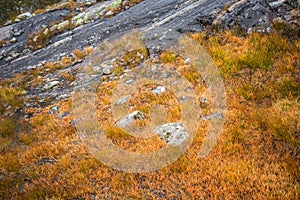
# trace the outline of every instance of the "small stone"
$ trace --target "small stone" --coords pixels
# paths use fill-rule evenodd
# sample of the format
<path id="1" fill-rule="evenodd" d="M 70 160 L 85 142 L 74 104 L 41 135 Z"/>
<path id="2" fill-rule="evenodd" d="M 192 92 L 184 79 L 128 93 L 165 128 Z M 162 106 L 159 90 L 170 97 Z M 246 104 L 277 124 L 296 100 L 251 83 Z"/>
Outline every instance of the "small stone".
<path id="1" fill-rule="evenodd" d="M 93 71 L 98 72 L 102 69 L 101 68 L 100 66 L 94 66 L 93 69 Z"/>
<path id="2" fill-rule="evenodd" d="M 17 16 L 15 21 L 18 20 L 16 21 L 21 21 L 32 17 L 33 16 L 30 12 L 26 12 L 26 13 L 21 14 Z"/>
<path id="3" fill-rule="evenodd" d="M 39 160 L 37 162 L 38 165 L 49 164 L 54 164 L 55 162 L 56 161 L 48 157 L 43 157 L 45 158 L 42 158 Z"/>
<path id="4" fill-rule="evenodd" d="M 125 83 L 128 85 L 130 85 L 136 81 L 133 79 L 128 79 L 130 80 L 126 80 Z"/>
<path id="5" fill-rule="evenodd" d="M 192 59 L 188 58 L 184 61 L 185 64 L 189 64 L 191 60 Z"/>
<path id="6" fill-rule="evenodd" d="M 58 81 L 53 81 L 48 83 L 44 86 L 44 90 L 45 88 L 47 90 L 52 88 L 58 85 L 59 85 L 60 82 Z"/>
<path id="7" fill-rule="evenodd" d="M 60 109 L 59 105 L 57 105 L 52 107 L 51 107 L 49 111 L 49 114 L 57 114 L 59 111 L 59 107 Z"/>
<path id="8" fill-rule="evenodd" d="M 13 36 L 19 36 L 23 34 L 24 33 L 24 29 L 20 28 L 22 29 L 14 28 L 12 31 Z"/>
<path id="9" fill-rule="evenodd" d="M 102 69 L 102 73 L 105 75 L 111 75 L 113 72 L 113 65 L 108 65 L 106 66 Z"/>
<path id="10" fill-rule="evenodd" d="M 215 113 L 213 114 L 201 117 L 201 120 L 208 121 L 206 120 L 219 119 L 224 119 L 223 115 L 221 114 L 223 113 Z"/>
<path id="11" fill-rule="evenodd" d="M 10 43 L 15 43 L 17 40 L 14 36 L 10 41 Z"/>
<path id="12" fill-rule="evenodd" d="M 271 8 L 272 9 L 276 8 L 280 6 L 287 1 L 285 0 L 280 0 L 273 2 L 269 3 L 269 5 Z"/>
<path id="13" fill-rule="evenodd" d="M 205 104 L 208 103 L 208 99 L 205 97 L 201 97 L 200 102 Z"/>
<path id="14" fill-rule="evenodd" d="M 140 111 L 135 111 L 126 116 L 121 119 L 116 123 L 117 125 L 118 126 L 122 128 L 127 127 L 135 121 L 145 119 L 145 114 Z"/>
<path id="15" fill-rule="evenodd" d="M 104 15 L 109 16 L 111 16 L 115 13 L 111 10 L 109 11 Z"/>
<path id="16" fill-rule="evenodd" d="M 152 93 L 160 95 L 158 94 L 160 94 L 166 91 L 165 87 L 161 86 L 156 86 L 158 87 L 154 89 L 153 88 Z"/>
<path id="17" fill-rule="evenodd" d="M 64 112 L 59 115 L 58 116 L 59 119 L 61 119 L 71 114 L 69 113 L 71 112 Z"/>
<path id="18" fill-rule="evenodd" d="M 34 66 L 27 66 L 26 68 L 27 70 L 36 69 L 38 67 Z"/>
<path id="19" fill-rule="evenodd" d="M 169 144 L 177 146 L 182 144 L 183 142 L 189 138 L 189 134 L 185 128 L 181 123 L 176 122 L 172 123 L 166 124 L 156 127 L 154 131 L 159 134 L 162 139 Z"/>
<path id="20" fill-rule="evenodd" d="M 127 99 L 129 98 L 125 97 L 120 99 L 116 102 L 116 105 L 120 105 L 125 103 L 129 100 Z"/>
<path id="21" fill-rule="evenodd" d="M 12 51 L 9 55 L 13 58 L 17 58 L 20 54 L 16 52 Z"/>
<path id="22" fill-rule="evenodd" d="M 182 102 L 180 103 L 185 102 L 191 99 L 191 97 L 187 96 L 182 96 L 179 98 L 179 102 Z"/>

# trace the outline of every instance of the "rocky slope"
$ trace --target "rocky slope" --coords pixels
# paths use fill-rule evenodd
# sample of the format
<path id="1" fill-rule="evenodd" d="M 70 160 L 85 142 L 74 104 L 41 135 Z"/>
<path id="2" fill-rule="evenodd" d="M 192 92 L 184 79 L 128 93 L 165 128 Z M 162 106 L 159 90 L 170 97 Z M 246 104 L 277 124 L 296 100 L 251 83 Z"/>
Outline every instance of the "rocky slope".
<path id="1" fill-rule="evenodd" d="M 22 80 L 30 85 L 26 87 L 28 99 L 32 99 L 32 103 L 27 103 L 30 107 L 37 106 L 37 98 L 43 106 L 47 101 L 58 100 L 69 97 L 74 77 L 67 81 L 65 76 L 60 75 L 67 72 L 70 76 L 75 76 L 77 68 L 82 60 L 82 55 L 76 55 L 75 49 L 83 50 L 85 48 L 91 49 L 98 46 L 105 39 L 112 38 L 134 29 L 140 29 L 146 36 L 147 44 L 158 44 L 155 48 L 159 48 L 159 41 L 155 42 L 150 35 L 155 32 L 155 28 L 171 29 L 181 33 L 188 33 L 212 28 L 235 29 L 245 33 L 258 32 L 271 32 L 275 25 L 285 26 L 295 32 L 293 36 L 299 36 L 299 14 L 298 3 L 294 0 L 281 0 L 277 1 L 261 0 L 243 0 L 239 1 L 227 0 L 214 1 L 196 0 L 181 1 L 173 0 L 146 0 L 136 4 L 137 1 L 105 1 L 97 3 L 93 1 L 83 1 L 78 4 L 63 3 L 51 9 L 47 9 L 44 13 L 35 15 L 28 13 L 18 16 L 14 23 L 10 22 L 0 29 L 1 48 L 0 53 L 0 78 L 5 78 L 32 70 L 39 72 L 37 77 Z M 67 59 L 67 66 L 54 66 L 55 70 L 47 69 L 47 62 L 55 63 Z M 156 32 L 158 38 L 167 33 Z M 177 39 L 170 34 L 167 40 Z M 35 80 L 39 84 L 32 84 Z M 151 52 L 152 46 L 148 46 Z M 113 76 L 112 71 L 109 75 Z"/>
<path id="2" fill-rule="evenodd" d="M 144 31 L 150 31 L 154 27 L 170 28 L 181 32 L 200 31 L 205 27 L 212 24 L 220 26 L 224 28 L 231 28 L 238 25 L 248 33 L 252 31 L 270 32 L 272 28 L 272 21 L 275 17 L 278 21 L 293 23 L 293 21 L 298 15 L 297 6 L 297 2 L 292 0 L 286 1 L 277 1 L 255 0 L 247 1 L 243 0 L 239 1 L 226 0 L 216 1 L 198 1 L 192 0 L 186 1 L 164 0 L 158 1 L 150 0 L 146 0 L 133 7 L 125 6 L 127 10 L 117 13 L 108 9 L 118 4 L 118 1 L 109 1 L 101 2 L 88 8 L 88 9 L 81 13 L 81 7 L 77 8 L 74 16 L 69 21 L 63 19 L 70 18 L 71 9 L 60 7 L 63 9 L 50 10 L 43 14 L 25 16 L 25 20 L 14 24 L 5 26 L 0 29 L 0 40 L 6 41 L 0 50 L 0 77 L 8 77 L 15 73 L 22 72 L 27 69 L 37 66 L 44 61 L 53 60 L 59 60 L 61 56 L 70 55 L 76 48 L 81 49 L 86 46 L 96 46 L 105 39 L 132 29 L 141 29 Z M 73 24 L 74 28 L 51 35 L 49 40 L 42 49 L 34 51 L 28 47 L 28 35 L 35 33 L 43 28 L 47 31 L 55 32 L 55 29 L 65 29 L 69 24 Z M 52 27 L 51 22 L 61 22 Z M 38 37 L 32 39 L 37 41 Z"/>

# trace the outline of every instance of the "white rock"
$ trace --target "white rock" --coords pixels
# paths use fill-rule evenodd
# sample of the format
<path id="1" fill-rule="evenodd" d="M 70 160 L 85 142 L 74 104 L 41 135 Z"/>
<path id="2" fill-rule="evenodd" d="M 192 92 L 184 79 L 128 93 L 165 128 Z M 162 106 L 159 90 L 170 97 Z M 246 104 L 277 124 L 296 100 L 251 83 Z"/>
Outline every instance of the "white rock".
<path id="1" fill-rule="evenodd" d="M 160 94 L 166 91 L 165 87 L 161 86 L 156 86 L 158 87 L 154 89 L 153 88 L 152 93 L 160 95 L 158 94 Z"/>
<path id="2" fill-rule="evenodd" d="M 115 13 L 114 12 L 110 10 L 110 12 L 109 10 L 106 14 L 106 16 L 111 16 Z"/>
<path id="3" fill-rule="evenodd" d="M 166 124 L 156 127 L 154 131 L 159 134 L 162 139 L 166 142 L 171 145 L 176 145 L 174 146 L 180 145 L 186 140 L 189 138 L 189 134 L 185 128 L 181 123 L 176 122 L 172 123 Z"/>
<path id="4" fill-rule="evenodd" d="M 17 16 L 15 21 L 21 21 L 32 17 L 33 16 L 30 12 L 26 12 L 26 13 L 21 14 Z"/>
<path id="5" fill-rule="evenodd" d="M 116 123 L 117 125 L 118 126 L 122 128 L 127 127 L 135 121 L 144 119 L 145 117 L 144 113 L 143 113 L 140 111 L 135 111 L 126 116 L 121 119 Z"/>
<path id="6" fill-rule="evenodd" d="M 48 90 L 49 89 L 50 89 L 56 86 L 61 82 L 58 81 L 54 81 L 47 83 L 44 87 L 44 89 Z"/>

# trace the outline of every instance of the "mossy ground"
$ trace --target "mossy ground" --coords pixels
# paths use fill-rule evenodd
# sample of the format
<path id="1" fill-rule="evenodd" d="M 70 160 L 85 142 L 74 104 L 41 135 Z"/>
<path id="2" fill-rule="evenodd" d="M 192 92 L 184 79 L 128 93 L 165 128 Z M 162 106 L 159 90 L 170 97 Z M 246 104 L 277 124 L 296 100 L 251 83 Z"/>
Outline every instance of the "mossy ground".
<path id="1" fill-rule="evenodd" d="M 192 199 L 299 199 L 300 183 L 300 159 L 299 155 L 300 109 L 299 102 L 300 40 L 291 41 L 277 34 L 267 35 L 253 34 L 246 37 L 238 37 L 229 32 L 223 32 L 209 37 L 205 33 L 193 34 L 191 37 L 201 44 L 211 56 L 222 74 L 226 89 L 228 106 L 225 126 L 216 146 L 207 158 L 201 159 L 197 157 L 209 122 L 200 122 L 199 132 L 186 153 L 174 163 L 156 172 L 139 174 L 134 174 L 116 171 L 107 167 L 92 157 L 80 140 L 75 128 L 70 125 L 72 119 L 71 115 L 59 120 L 56 115 L 49 115 L 48 111 L 52 105 L 42 109 L 36 109 L 32 118 L 28 119 L 19 118 L 5 108 L 9 105 L 16 109 L 22 106 L 22 84 L 11 84 L 7 80 L 0 89 L 1 112 L 0 159 L 0 196 L 4 199 L 74 199 L 91 199 L 96 196 L 100 199 Z M 142 140 L 134 146 L 127 145 L 135 141 L 118 129 L 103 123 L 109 137 L 117 144 L 125 148 L 139 151 L 159 149 L 161 144 Z M 201 79 L 192 68 L 185 66 L 179 59 L 166 53 L 160 57 L 168 65 L 175 64 L 180 72 L 192 83 L 196 94 L 200 96 L 205 90 L 199 79 Z M 105 122 L 111 120 L 109 103 L 114 82 L 109 82 L 98 89 L 99 122 Z M 60 102 L 60 113 L 72 110 L 71 99 Z M 148 109 L 137 99 L 130 101 L 140 109 Z M 171 93 L 166 96 L 151 99 L 158 102 L 162 98 L 172 99 Z M 144 96 L 151 95 L 145 88 L 141 87 L 141 92 Z M 68 65 L 70 61 L 66 57 L 61 63 Z M 44 158 L 50 159 L 54 162 L 41 162 Z M 48 67 L 53 69 L 53 63 L 48 63 Z M 123 70 L 119 68 L 115 71 L 121 74 Z M 172 102 L 165 106 L 178 104 Z M 22 74 L 22 79 L 26 78 L 26 74 Z"/>

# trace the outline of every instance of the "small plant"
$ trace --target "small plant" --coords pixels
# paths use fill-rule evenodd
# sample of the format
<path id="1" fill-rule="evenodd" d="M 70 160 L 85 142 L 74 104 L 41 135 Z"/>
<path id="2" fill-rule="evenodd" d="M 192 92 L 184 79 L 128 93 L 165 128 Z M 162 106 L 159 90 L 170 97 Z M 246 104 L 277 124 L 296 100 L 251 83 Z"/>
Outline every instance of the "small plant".
<path id="1" fill-rule="evenodd" d="M 84 47 L 84 50 L 86 55 L 90 55 L 93 51 L 94 50 L 93 47 Z"/>
<path id="2" fill-rule="evenodd" d="M 161 62 L 164 63 L 174 63 L 176 60 L 176 55 L 169 52 L 163 52 L 160 56 Z"/>
<path id="3" fill-rule="evenodd" d="M 80 51 L 79 49 L 75 49 L 73 52 L 75 56 L 78 60 L 80 60 L 84 59 L 86 55 L 85 52 Z"/>
<path id="4" fill-rule="evenodd" d="M 110 9 L 112 10 L 116 10 L 120 9 L 121 6 L 122 8 L 122 0 L 118 0 L 114 2 L 110 5 Z"/>
<path id="5" fill-rule="evenodd" d="M 124 71 L 123 67 L 121 66 L 117 66 L 114 70 L 114 74 L 118 76 L 119 75 L 121 75 Z"/>
<path id="6" fill-rule="evenodd" d="M 61 63 L 66 66 L 70 65 L 73 61 L 71 57 L 70 57 L 65 56 L 61 58 Z"/>

